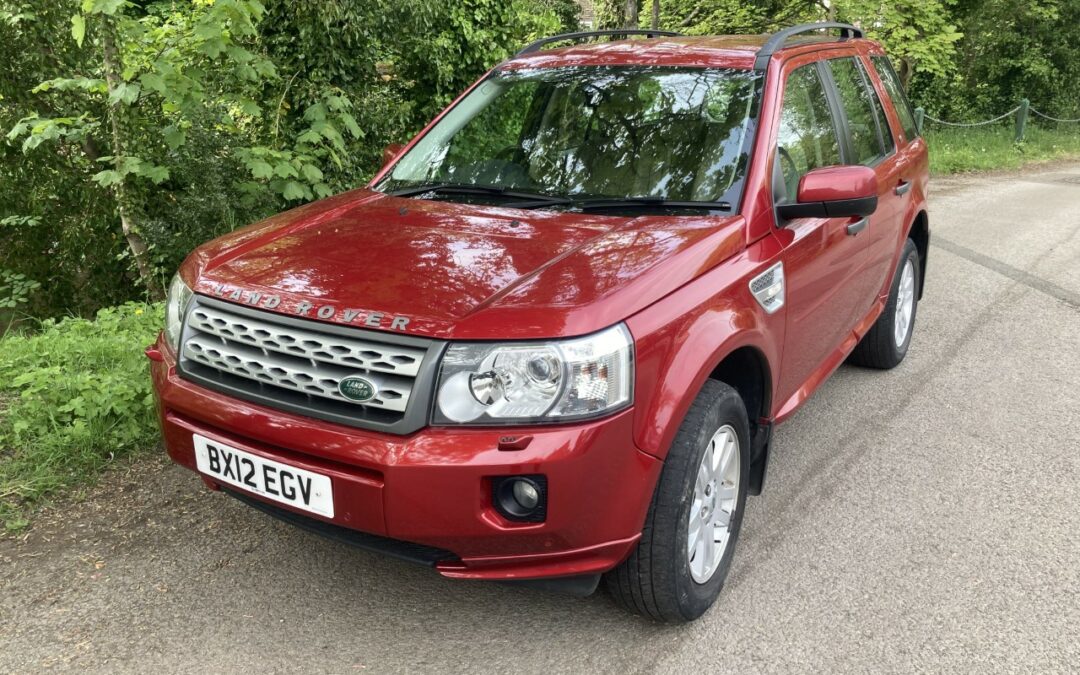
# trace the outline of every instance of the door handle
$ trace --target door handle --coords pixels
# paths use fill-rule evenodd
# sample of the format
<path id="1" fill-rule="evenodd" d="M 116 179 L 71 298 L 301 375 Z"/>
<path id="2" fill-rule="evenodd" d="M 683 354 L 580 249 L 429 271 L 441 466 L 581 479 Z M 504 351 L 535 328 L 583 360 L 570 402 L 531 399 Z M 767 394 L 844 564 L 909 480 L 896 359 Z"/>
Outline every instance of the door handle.
<path id="1" fill-rule="evenodd" d="M 847 234 L 852 236 L 856 235 L 867 227 L 868 223 L 868 218 L 864 217 L 857 221 L 846 226 L 846 230 Z"/>
<path id="2" fill-rule="evenodd" d="M 909 181 L 901 181 L 894 190 L 895 195 L 900 196 L 906 194 L 911 188 L 913 184 Z"/>

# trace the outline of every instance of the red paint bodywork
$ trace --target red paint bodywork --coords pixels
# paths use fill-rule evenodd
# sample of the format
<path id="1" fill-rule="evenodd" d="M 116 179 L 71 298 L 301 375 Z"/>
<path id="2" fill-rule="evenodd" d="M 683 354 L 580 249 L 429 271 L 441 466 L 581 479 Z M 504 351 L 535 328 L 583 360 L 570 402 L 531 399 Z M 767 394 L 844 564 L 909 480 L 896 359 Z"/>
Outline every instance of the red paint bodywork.
<path id="1" fill-rule="evenodd" d="M 873 169 L 863 166 L 839 166 L 821 168 L 809 172 L 802 177 L 799 183 L 797 195 L 798 202 L 822 202 L 857 199 L 874 196 L 878 193 L 877 175 Z"/>
<path id="2" fill-rule="evenodd" d="M 603 572 L 624 559 L 638 539 L 665 454 L 692 400 L 715 367 L 737 348 L 751 349 L 764 365 L 767 399 L 759 419 L 775 423 L 787 418 L 839 365 L 881 312 L 903 241 L 925 205 L 929 161 L 923 139 L 904 139 L 898 117 L 876 75 L 872 76 L 894 134 L 898 150 L 873 169 L 880 203 L 865 236 L 847 236 L 848 219 L 803 219 L 777 224 L 770 184 L 783 83 L 790 69 L 825 58 L 856 55 L 874 73 L 867 56 L 883 52 L 872 41 L 806 42 L 777 52 L 768 65 L 757 134 L 741 207 L 730 217 L 615 216 L 491 207 L 393 197 L 362 188 L 295 209 L 202 245 L 179 271 L 195 292 L 245 303 L 252 293 L 279 294 L 283 302 L 271 310 L 292 315 L 300 303 L 336 308 L 325 321 L 344 322 L 344 306 L 372 314 L 409 316 L 408 334 L 453 340 L 541 339 L 583 335 L 624 321 L 635 340 L 635 399 L 632 407 L 596 422 L 498 429 L 428 427 L 409 436 L 397 436 L 341 426 L 230 398 L 177 377 L 173 351 L 161 340 L 148 352 L 166 445 L 173 460 L 194 470 L 192 432 L 331 476 L 335 495 L 335 524 L 450 550 L 462 561 L 438 567 L 447 577 L 528 578 Z M 638 64 L 750 69 L 760 38 L 662 38 L 556 49 L 511 60 L 497 68 L 518 68 Z M 493 475 L 543 473 L 550 482 L 550 503 L 545 523 L 510 523 L 495 513 L 487 483 Z M 766 314 L 750 294 L 748 281 L 780 260 L 785 264 L 787 304 L 775 314 Z M 830 195 L 828 181 L 803 188 Z M 902 197 L 894 191 L 904 181 L 913 187 Z"/>

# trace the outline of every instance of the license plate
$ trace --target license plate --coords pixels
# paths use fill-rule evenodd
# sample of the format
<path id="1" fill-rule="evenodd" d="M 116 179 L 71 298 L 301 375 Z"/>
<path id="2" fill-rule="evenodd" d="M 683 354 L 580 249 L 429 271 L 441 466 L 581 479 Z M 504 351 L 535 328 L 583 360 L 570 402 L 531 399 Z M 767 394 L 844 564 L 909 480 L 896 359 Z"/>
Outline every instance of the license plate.
<path id="1" fill-rule="evenodd" d="M 334 508 L 331 481 L 329 477 L 252 454 L 199 435 L 193 434 L 197 469 L 220 482 L 234 486 L 274 501 L 329 518 L 334 517 Z"/>

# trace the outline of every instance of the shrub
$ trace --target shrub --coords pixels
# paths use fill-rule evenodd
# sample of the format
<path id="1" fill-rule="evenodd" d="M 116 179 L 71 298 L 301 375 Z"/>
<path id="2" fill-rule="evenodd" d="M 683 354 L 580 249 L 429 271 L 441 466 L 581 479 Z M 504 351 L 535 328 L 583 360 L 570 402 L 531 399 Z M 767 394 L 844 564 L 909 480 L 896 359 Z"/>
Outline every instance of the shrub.
<path id="1" fill-rule="evenodd" d="M 163 306 L 130 303 L 117 307 L 100 310 L 94 320 L 75 318 L 43 322 L 39 331 L 24 335 L 11 334 L 0 339 L 0 520 L 7 529 L 17 529 L 25 525 L 24 513 L 29 505 L 58 488 L 87 480 L 114 459 L 153 444 L 158 439 L 150 384 L 143 347 L 151 342 L 163 322 Z"/>

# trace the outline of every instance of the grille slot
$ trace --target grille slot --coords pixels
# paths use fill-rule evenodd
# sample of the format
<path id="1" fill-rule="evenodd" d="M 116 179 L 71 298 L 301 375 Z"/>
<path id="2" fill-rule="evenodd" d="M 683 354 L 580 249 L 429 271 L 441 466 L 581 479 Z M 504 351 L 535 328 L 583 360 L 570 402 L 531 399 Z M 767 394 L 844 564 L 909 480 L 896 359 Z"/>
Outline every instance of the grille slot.
<path id="1" fill-rule="evenodd" d="M 207 306 L 197 306 L 189 315 L 188 322 L 193 329 L 231 341 L 255 347 L 265 351 L 289 355 L 345 367 L 415 377 L 424 355 L 424 350 L 397 347 L 266 322 L 256 322 L 234 314 Z"/>
<path id="2" fill-rule="evenodd" d="M 217 389 L 275 407 L 356 426 L 383 429 L 403 433 L 412 431 L 425 424 L 434 359 L 427 355 L 441 349 L 441 343 L 294 318 L 196 296 L 185 320 L 178 370 L 182 376 Z M 341 380 L 350 376 L 361 376 L 375 387 L 374 398 L 360 402 L 344 397 L 337 388 Z"/>

